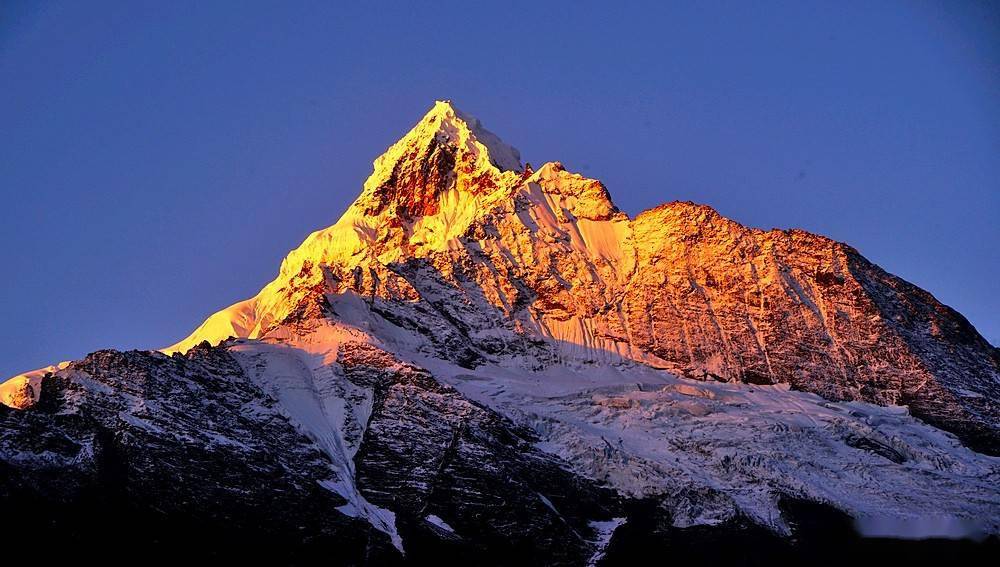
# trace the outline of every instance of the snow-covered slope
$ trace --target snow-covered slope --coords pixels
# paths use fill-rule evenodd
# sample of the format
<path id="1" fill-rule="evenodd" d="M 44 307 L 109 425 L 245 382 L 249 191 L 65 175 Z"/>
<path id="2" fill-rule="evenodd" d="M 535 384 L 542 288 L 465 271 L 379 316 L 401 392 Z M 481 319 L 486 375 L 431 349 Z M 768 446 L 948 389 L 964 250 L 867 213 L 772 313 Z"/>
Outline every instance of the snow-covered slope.
<path id="1" fill-rule="evenodd" d="M 365 545 L 406 552 L 411 559 L 439 546 L 475 562 L 502 549 L 517 549 L 540 562 L 579 564 L 622 557 L 615 530 L 661 534 L 700 527 L 721 535 L 759 529 L 782 542 L 799 532 L 793 502 L 815 502 L 885 532 L 948 535 L 1000 532 L 1000 459 L 987 454 L 1000 452 L 1000 355 L 960 316 L 925 292 L 881 270 L 846 245 L 800 231 L 751 230 L 695 204 L 674 202 L 630 218 L 617 209 L 604 185 L 550 162 L 533 171 L 512 148 L 446 101 L 437 103 L 412 130 L 379 157 L 359 196 L 335 224 L 312 234 L 283 260 L 278 275 L 257 294 L 210 316 L 193 334 L 159 353 L 111 354 L 24 374 L 0 385 L 0 402 L 20 410 L 0 414 L 17 434 L 0 438 L 0 462 L 24 475 L 50 469 L 91 471 L 86 458 L 50 459 L 46 443 L 58 435 L 85 446 L 95 430 L 115 432 L 119 452 L 140 454 L 147 437 L 134 438 L 136 429 L 168 439 L 162 459 L 181 459 L 190 444 L 240 448 L 223 459 L 245 459 L 250 442 L 226 433 L 232 426 L 251 438 L 263 431 L 258 421 L 280 422 L 322 457 L 326 468 L 302 473 L 329 494 L 340 531 L 362 522 L 377 532 Z M 247 418 L 217 425 L 212 412 L 184 409 L 192 377 L 206 374 L 259 400 L 225 409 Z M 108 407 L 82 429 L 67 430 L 58 416 Z M 657 529 L 639 528 L 638 502 L 654 503 Z M 265 444 L 249 453 L 292 459 L 287 448 Z M 209 441 L 189 431 L 192 423 L 208 419 Z M 157 388 L 132 391 L 134 377 Z M 31 431 L 47 442 L 24 447 Z M 208 467 L 198 481 L 216 484 Z M 249 490 L 237 479 L 225 490 Z M 228 394 L 210 403 L 232 406 Z"/>
<path id="2" fill-rule="evenodd" d="M 752 386 L 707 382 L 699 383 L 640 368 L 622 368 L 611 371 L 589 367 L 553 367 L 534 375 L 488 365 L 472 371 L 428 360 L 448 382 L 473 399 L 485 403 L 540 433 L 544 440 L 539 446 L 571 463 L 574 469 L 634 497 L 658 496 L 677 527 L 720 524 L 743 514 L 783 535 L 792 532 L 778 505 L 784 494 L 832 505 L 863 521 L 895 526 L 899 535 L 931 519 L 947 531 L 961 524 L 968 533 L 1000 531 L 1000 493 L 995 489 L 1000 466 L 996 458 L 978 454 L 962 446 L 955 438 L 913 418 L 904 407 L 883 407 L 861 402 L 830 402 L 814 394 L 791 391 L 787 385 Z"/>

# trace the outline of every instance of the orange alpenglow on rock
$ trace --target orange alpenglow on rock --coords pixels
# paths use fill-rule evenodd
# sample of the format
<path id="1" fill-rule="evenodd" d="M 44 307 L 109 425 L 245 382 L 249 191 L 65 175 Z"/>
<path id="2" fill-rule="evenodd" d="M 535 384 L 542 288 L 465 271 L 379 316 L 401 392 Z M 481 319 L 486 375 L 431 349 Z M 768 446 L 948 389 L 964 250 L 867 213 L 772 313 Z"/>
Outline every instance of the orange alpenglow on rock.
<path id="1" fill-rule="evenodd" d="M 760 230 L 743 227 L 705 206 L 677 201 L 642 212 L 632 220 L 615 206 L 602 182 L 567 171 L 559 162 L 548 162 L 526 177 L 518 152 L 448 101 L 439 101 L 407 134 L 379 157 L 359 196 L 335 225 L 313 233 L 284 259 L 278 276 L 256 296 L 212 315 L 196 332 L 163 352 L 182 352 L 205 340 L 214 345 L 230 337 L 260 338 L 276 332 L 306 306 L 328 301 L 327 294 L 354 293 L 386 311 L 394 304 L 434 304 L 439 295 L 462 303 L 462 313 L 435 312 L 442 327 L 432 339 L 452 343 L 443 353 L 469 361 L 522 351 L 527 343 L 538 358 L 579 357 L 600 361 L 634 360 L 691 377 L 766 384 L 784 383 L 834 399 L 909 406 L 915 415 L 952 430 L 974 444 L 998 451 L 995 400 L 1000 398 L 1000 357 L 962 316 L 936 301 L 931 295 L 880 269 L 845 244 L 799 230 Z"/>

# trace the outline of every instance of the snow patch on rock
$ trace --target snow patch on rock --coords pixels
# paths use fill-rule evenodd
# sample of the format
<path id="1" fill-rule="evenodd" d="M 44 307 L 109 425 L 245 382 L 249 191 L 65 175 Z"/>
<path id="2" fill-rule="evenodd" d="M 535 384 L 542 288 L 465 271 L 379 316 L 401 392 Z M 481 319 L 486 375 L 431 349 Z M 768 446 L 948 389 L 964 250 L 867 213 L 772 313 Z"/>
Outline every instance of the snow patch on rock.
<path id="1" fill-rule="evenodd" d="M 603 521 L 593 521 L 589 524 L 595 533 L 595 538 L 592 542 L 595 548 L 595 552 L 588 562 L 588 566 L 596 566 L 604 556 L 607 546 L 609 545 L 615 531 L 626 522 L 626 518 L 622 517 L 618 517 Z"/>

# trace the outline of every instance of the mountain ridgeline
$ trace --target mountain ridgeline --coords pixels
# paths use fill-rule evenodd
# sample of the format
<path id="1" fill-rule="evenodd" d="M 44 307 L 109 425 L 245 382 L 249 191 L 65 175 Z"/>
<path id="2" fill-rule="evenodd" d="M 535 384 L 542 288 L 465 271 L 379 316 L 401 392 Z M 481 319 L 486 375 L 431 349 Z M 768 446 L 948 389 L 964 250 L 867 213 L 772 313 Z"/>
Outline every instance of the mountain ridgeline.
<path id="1" fill-rule="evenodd" d="M 359 196 L 335 224 L 313 233 L 283 260 L 278 275 L 256 295 L 213 314 L 188 337 L 160 351 L 102 352 L 14 377 L 0 385 L 0 528 L 36 545 L 60 536 L 85 542 L 112 528 L 137 548 L 171 551 L 193 543 L 226 556 L 331 563 L 624 564 L 650 553 L 732 562 L 791 561 L 880 552 L 922 558 L 981 552 L 970 540 L 946 545 L 938 538 L 971 537 L 996 545 L 1000 524 L 1000 354 L 964 317 L 915 286 L 882 270 L 848 245 L 800 230 L 759 230 L 745 227 L 702 205 L 674 201 L 630 217 L 616 207 L 606 186 L 551 161 L 534 170 L 477 120 L 442 100 L 378 159 Z M 885 537 L 930 537 L 924 543 Z"/>
<path id="2" fill-rule="evenodd" d="M 617 209 L 603 183 L 569 172 L 559 163 L 546 163 L 537 172 L 521 166 L 518 153 L 448 103 L 439 101 L 410 133 L 378 159 L 361 195 L 336 225 L 313 234 L 286 258 L 279 276 L 252 300 L 223 312 L 171 350 L 232 337 L 262 337 L 322 294 L 356 293 L 371 300 L 372 307 L 424 332 L 438 346 L 433 352 L 469 366 L 520 353 L 544 363 L 566 356 L 601 361 L 634 360 L 692 378 L 763 384 L 784 384 L 834 400 L 859 400 L 881 405 L 906 405 L 916 417 L 952 432 L 980 451 L 1000 455 L 1000 354 L 959 314 L 922 290 L 882 270 L 847 245 L 800 230 L 750 230 L 702 205 L 676 201 L 642 212 L 632 219 Z"/>

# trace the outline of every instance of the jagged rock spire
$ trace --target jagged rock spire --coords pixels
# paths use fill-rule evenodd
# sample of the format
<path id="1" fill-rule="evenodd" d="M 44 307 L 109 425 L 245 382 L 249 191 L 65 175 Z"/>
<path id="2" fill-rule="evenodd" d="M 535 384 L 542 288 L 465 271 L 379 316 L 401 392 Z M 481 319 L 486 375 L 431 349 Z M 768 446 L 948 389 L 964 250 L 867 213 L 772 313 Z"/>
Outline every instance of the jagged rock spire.
<path id="1" fill-rule="evenodd" d="M 374 162 L 374 171 L 365 183 L 364 191 L 359 201 L 367 215 L 378 215 L 386 211 L 407 219 L 436 213 L 438 208 L 437 197 L 443 192 L 453 188 L 478 194 L 489 193 L 504 185 L 509 172 L 520 172 L 522 168 L 518 151 L 484 128 L 479 120 L 456 109 L 450 101 L 438 101 L 412 129 Z"/>

